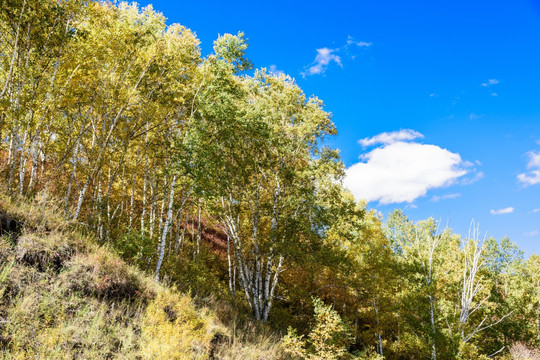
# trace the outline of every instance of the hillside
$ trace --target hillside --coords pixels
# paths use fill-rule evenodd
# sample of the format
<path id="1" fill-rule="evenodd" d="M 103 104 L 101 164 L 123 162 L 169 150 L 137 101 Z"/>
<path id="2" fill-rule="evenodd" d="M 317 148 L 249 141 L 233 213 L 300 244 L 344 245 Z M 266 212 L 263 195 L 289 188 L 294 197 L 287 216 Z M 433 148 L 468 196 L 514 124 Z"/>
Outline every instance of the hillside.
<path id="1" fill-rule="evenodd" d="M 12 359 L 223 359 L 231 358 L 263 359 L 280 357 L 278 346 L 268 337 L 259 344 L 232 340 L 232 331 L 222 324 L 212 310 L 198 306 L 190 295 L 181 293 L 174 288 L 158 283 L 135 268 L 126 264 L 109 248 L 97 245 L 94 237 L 86 234 L 63 219 L 51 201 L 17 202 L 0 194 L 0 339 L 1 358 Z"/>

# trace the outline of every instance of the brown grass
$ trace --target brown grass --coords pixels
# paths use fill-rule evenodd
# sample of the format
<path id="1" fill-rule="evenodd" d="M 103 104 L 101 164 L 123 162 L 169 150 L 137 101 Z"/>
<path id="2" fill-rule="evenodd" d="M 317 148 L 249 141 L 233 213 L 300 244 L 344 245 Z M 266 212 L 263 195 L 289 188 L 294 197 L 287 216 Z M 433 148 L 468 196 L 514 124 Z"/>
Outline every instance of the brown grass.
<path id="1" fill-rule="evenodd" d="M 514 343 L 510 349 L 510 355 L 512 360 L 540 360 L 540 352 L 536 349 L 528 347 L 526 344 L 520 343 Z"/>

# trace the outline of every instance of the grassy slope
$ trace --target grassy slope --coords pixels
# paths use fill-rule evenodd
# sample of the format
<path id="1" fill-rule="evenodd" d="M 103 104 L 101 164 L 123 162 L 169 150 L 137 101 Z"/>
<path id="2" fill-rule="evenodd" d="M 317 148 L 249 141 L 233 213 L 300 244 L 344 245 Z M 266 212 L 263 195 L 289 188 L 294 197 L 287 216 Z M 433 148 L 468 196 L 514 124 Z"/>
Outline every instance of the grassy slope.
<path id="1" fill-rule="evenodd" d="M 61 212 L 48 201 L 37 201 L 32 203 L 16 202 L 0 193 L 0 217 L 21 223 L 17 234 L 0 236 L 0 354 L 7 359 L 236 359 L 273 359 L 282 357 L 277 338 L 244 334 L 232 342 L 231 330 L 220 323 L 213 311 L 197 307 L 190 296 L 158 283 L 138 270 L 126 264 L 110 250 L 96 245 L 92 237 L 75 230 L 60 216 Z"/>

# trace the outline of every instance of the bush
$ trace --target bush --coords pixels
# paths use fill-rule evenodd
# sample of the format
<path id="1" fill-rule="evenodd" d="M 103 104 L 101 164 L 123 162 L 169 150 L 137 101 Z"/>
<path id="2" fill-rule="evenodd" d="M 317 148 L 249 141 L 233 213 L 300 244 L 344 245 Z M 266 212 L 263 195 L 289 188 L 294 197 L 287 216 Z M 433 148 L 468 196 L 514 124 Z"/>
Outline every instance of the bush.
<path id="1" fill-rule="evenodd" d="M 478 349 L 474 344 L 461 342 L 459 346 L 459 350 L 458 352 L 457 359 L 462 360 L 486 360 L 490 359 L 487 356 L 480 354 Z"/>
<path id="2" fill-rule="evenodd" d="M 352 341 L 351 332 L 349 328 L 344 322 L 336 311 L 333 310 L 331 306 L 326 305 L 319 299 L 313 299 L 315 315 L 315 325 L 305 340 L 303 335 L 298 336 L 295 330 L 289 327 L 288 333 L 283 340 L 283 344 L 285 351 L 293 356 L 301 359 L 318 360 L 332 360 L 345 359 L 350 357 L 346 349 Z"/>

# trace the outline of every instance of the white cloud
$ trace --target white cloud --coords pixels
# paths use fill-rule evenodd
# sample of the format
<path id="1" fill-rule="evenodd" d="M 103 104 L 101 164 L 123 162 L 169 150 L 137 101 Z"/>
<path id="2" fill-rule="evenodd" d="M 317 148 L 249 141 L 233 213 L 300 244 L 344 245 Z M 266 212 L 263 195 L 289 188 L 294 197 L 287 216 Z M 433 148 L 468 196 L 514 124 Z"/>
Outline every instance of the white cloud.
<path id="1" fill-rule="evenodd" d="M 406 141 L 413 140 L 419 138 L 423 138 L 424 135 L 416 131 L 409 129 L 406 129 L 398 131 L 390 132 L 385 132 L 377 135 L 370 138 L 366 138 L 359 140 L 359 144 L 365 147 L 380 144 L 386 145 L 395 143 L 401 141 Z"/>
<path id="2" fill-rule="evenodd" d="M 495 97 L 498 96 L 498 93 L 493 92 L 492 94 L 491 92 L 491 96 Z"/>
<path id="3" fill-rule="evenodd" d="M 527 236 L 535 236 L 539 234 L 539 231 L 535 230 L 527 232 L 525 232 L 524 235 Z"/>
<path id="4" fill-rule="evenodd" d="M 373 43 L 361 41 L 357 41 L 349 35 L 346 44 L 337 48 L 329 48 L 327 47 L 316 49 L 317 53 L 315 60 L 311 64 L 306 67 L 305 71 L 300 74 L 305 78 L 307 76 L 316 75 L 325 73 L 331 63 L 335 63 L 343 68 L 341 56 L 345 53 L 349 57 L 349 49 L 353 45 L 357 47 L 370 47 Z M 355 55 L 350 55 L 350 57 L 354 59 Z"/>
<path id="5" fill-rule="evenodd" d="M 334 54 L 337 49 L 331 49 L 324 47 L 326 48 L 317 49 L 317 54 L 315 60 L 306 70 L 302 75 L 304 76 L 309 75 L 323 74 L 327 70 L 328 66 L 331 62 L 335 62 L 340 66 L 342 66 L 340 56 Z"/>
<path id="6" fill-rule="evenodd" d="M 532 212 L 533 213 L 540 212 L 540 208 L 535 208 L 537 209 L 533 209 Z"/>
<path id="7" fill-rule="evenodd" d="M 526 186 L 534 185 L 540 183 L 540 170 L 535 170 L 526 173 L 522 173 L 517 175 L 517 179 L 521 182 Z"/>
<path id="8" fill-rule="evenodd" d="M 534 185 L 540 183 L 540 152 L 531 151 L 527 153 L 529 160 L 527 164 L 527 168 L 531 170 L 530 171 L 523 173 L 517 175 L 517 179 L 526 186 Z"/>
<path id="9" fill-rule="evenodd" d="M 432 93 L 428 96 L 433 97 L 439 97 L 439 95 L 435 93 Z"/>
<path id="10" fill-rule="evenodd" d="M 506 207 L 508 208 L 503 208 L 495 210 L 494 209 L 490 210 L 490 212 L 492 215 L 496 215 L 509 214 L 514 212 L 514 207 Z"/>
<path id="11" fill-rule="evenodd" d="M 344 184 L 353 194 L 358 199 L 364 199 L 368 201 L 378 201 L 383 204 L 398 203 L 406 202 L 410 203 L 419 197 L 424 196 L 429 189 L 444 187 L 453 184 L 459 178 L 468 172 L 463 166 L 463 162 L 460 155 L 434 145 L 428 145 L 416 143 L 393 142 L 396 137 L 381 134 L 369 139 L 363 139 L 366 144 L 382 143 L 386 145 L 377 148 L 362 156 L 365 162 L 356 163 L 347 169 Z M 418 138 L 419 133 L 414 132 Z"/>
<path id="12" fill-rule="evenodd" d="M 372 45 L 372 43 L 371 42 L 357 41 L 351 36 L 349 34 L 347 41 L 346 46 L 355 45 L 359 47 L 368 47 Z"/>
<path id="13" fill-rule="evenodd" d="M 527 166 L 529 169 L 534 168 L 539 168 L 540 166 L 540 152 L 536 152 L 532 151 L 527 154 L 529 157 L 529 161 L 527 165 Z"/>
<path id="14" fill-rule="evenodd" d="M 447 194 L 440 196 L 433 196 L 431 200 L 434 202 L 437 202 L 443 200 L 449 199 L 453 199 L 461 196 L 461 194 L 459 193 L 450 193 L 452 194 Z"/>
<path id="15" fill-rule="evenodd" d="M 482 83 L 481 86 L 485 87 L 489 87 L 495 85 L 499 83 L 499 80 L 495 79 L 489 79 L 487 83 Z"/>

